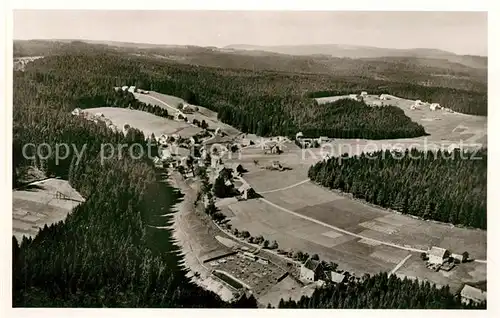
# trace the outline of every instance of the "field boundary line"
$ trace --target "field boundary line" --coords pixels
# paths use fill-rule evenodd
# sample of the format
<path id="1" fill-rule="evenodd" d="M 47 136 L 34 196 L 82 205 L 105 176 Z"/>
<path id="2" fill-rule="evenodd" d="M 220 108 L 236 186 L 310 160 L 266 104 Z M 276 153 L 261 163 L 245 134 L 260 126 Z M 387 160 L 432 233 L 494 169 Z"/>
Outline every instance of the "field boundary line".
<path id="1" fill-rule="evenodd" d="M 260 191 L 257 193 L 262 194 L 266 194 L 280 191 L 285 190 L 287 190 L 305 183 L 310 181 L 310 179 L 305 179 L 307 180 L 303 180 L 295 184 L 292 184 L 292 185 L 277 189 L 270 190 L 266 191 Z"/>
<path id="2" fill-rule="evenodd" d="M 403 259 L 391 270 L 390 274 L 393 274 L 402 267 L 407 260 L 413 255 L 411 254 L 408 255 Z"/>
<path id="3" fill-rule="evenodd" d="M 296 216 L 310 221 L 324 226 L 345 234 L 379 243 L 384 245 L 396 248 L 413 252 L 417 252 L 421 253 L 426 251 L 415 248 L 403 246 L 371 238 L 351 232 L 335 226 L 323 222 L 310 217 L 305 216 L 293 211 L 289 210 L 274 203 L 264 198 L 257 199 L 260 200 L 285 212 Z"/>

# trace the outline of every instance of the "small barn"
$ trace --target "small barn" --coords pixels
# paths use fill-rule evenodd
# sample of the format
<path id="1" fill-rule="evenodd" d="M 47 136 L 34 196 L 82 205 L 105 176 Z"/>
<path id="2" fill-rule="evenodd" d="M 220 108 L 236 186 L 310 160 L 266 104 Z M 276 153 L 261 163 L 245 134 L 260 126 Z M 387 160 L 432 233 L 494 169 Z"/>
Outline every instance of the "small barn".
<path id="1" fill-rule="evenodd" d="M 175 116 L 175 119 L 179 121 L 184 121 L 185 117 L 186 118 L 185 114 L 179 111 L 178 111 Z"/>
<path id="2" fill-rule="evenodd" d="M 326 143 L 330 142 L 330 138 L 326 136 L 321 136 L 318 138 L 318 142 L 321 144 L 322 143 Z"/>
<path id="3" fill-rule="evenodd" d="M 193 107 L 187 104 L 183 104 L 182 112 L 183 111 L 184 113 L 191 114 L 195 112 L 193 111 L 195 111 Z"/>
<path id="4" fill-rule="evenodd" d="M 128 91 L 132 93 L 136 92 L 136 87 L 134 86 L 130 86 L 128 89 Z"/>
<path id="5" fill-rule="evenodd" d="M 361 97 L 366 97 L 368 95 L 366 91 L 362 91 L 360 94 Z"/>
<path id="6" fill-rule="evenodd" d="M 82 112 L 80 108 L 75 108 L 71 113 L 72 115 L 79 116 Z"/>
<path id="7" fill-rule="evenodd" d="M 465 254 L 466 253 L 462 254 L 452 253 L 451 256 L 456 262 L 463 263 L 465 261 L 467 261 L 467 258 Z"/>
<path id="8" fill-rule="evenodd" d="M 479 304 L 486 301 L 487 299 L 487 294 L 486 292 L 479 289 L 466 284 L 463 288 L 460 294 L 462 303 L 467 304 L 476 303 L 474 304 Z"/>
<path id="9" fill-rule="evenodd" d="M 436 103 L 431 103 L 430 106 L 430 110 L 434 111 L 440 109 L 441 109 L 441 108 L 440 104 Z"/>
<path id="10" fill-rule="evenodd" d="M 126 136 L 130 128 L 130 125 L 126 123 L 123 125 L 122 131 L 125 136 Z"/>
<path id="11" fill-rule="evenodd" d="M 347 278 L 345 274 L 338 273 L 334 271 L 331 271 L 330 276 L 331 281 L 338 284 L 343 283 L 347 280 Z"/>
<path id="12" fill-rule="evenodd" d="M 238 192 L 239 192 L 242 198 L 242 199 L 246 200 L 251 199 L 256 197 L 256 193 L 254 189 L 249 185 L 248 184 L 244 184 L 238 188 Z"/>
<path id="13" fill-rule="evenodd" d="M 449 258 L 450 254 L 448 250 L 438 247 L 434 246 L 429 250 L 428 254 L 429 258 L 429 263 L 434 264 L 442 264 Z"/>
<path id="14" fill-rule="evenodd" d="M 301 265 L 300 276 L 301 280 L 311 282 L 313 282 L 318 279 L 322 271 L 322 267 L 320 262 L 316 260 L 309 258 L 305 263 Z"/>
<path id="15" fill-rule="evenodd" d="M 381 100 L 390 100 L 390 99 L 389 95 L 385 94 L 381 94 L 379 98 Z"/>

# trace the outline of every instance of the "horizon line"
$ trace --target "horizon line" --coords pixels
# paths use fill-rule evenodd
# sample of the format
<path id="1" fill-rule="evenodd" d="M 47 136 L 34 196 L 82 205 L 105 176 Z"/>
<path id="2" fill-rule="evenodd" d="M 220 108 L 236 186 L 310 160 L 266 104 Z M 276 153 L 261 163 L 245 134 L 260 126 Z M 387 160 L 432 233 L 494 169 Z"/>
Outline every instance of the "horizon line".
<path id="1" fill-rule="evenodd" d="M 461 54 L 454 52 L 437 48 L 427 47 L 399 48 L 388 47 L 366 46 L 354 44 L 328 43 L 302 44 L 290 44 L 268 45 L 258 44 L 238 43 L 228 44 L 223 46 L 211 45 L 181 44 L 175 44 L 171 43 L 165 44 L 145 42 L 123 41 L 109 40 L 66 38 L 41 38 L 19 39 L 13 38 L 13 41 L 78 41 L 90 43 L 88 42 L 103 42 L 120 43 L 141 45 L 168 46 L 190 46 L 204 48 L 214 48 L 223 49 L 232 46 L 245 45 L 259 47 L 268 47 L 275 48 L 291 46 L 313 46 L 330 45 L 347 46 L 363 48 L 388 49 L 397 51 L 414 50 L 433 50 L 453 54 L 457 56 L 474 56 L 488 58 L 488 55 L 470 54 Z M 275 53 L 277 52 L 265 51 L 268 52 L 278 54 L 286 54 L 284 53 Z M 314 56 L 318 54 L 310 54 Z"/>

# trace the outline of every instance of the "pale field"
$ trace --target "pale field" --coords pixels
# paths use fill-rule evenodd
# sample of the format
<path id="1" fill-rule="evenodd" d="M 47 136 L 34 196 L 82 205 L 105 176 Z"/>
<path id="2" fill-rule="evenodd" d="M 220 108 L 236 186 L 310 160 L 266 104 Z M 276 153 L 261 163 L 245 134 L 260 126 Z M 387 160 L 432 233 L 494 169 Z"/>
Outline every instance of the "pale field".
<path id="1" fill-rule="evenodd" d="M 241 230 L 247 230 L 254 236 L 261 235 L 270 240 L 276 240 L 279 244 L 279 248 L 287 250 L 298 250 L 312 254 L 317 253 L 321 259 L 338 263 L 341 268 L 357 274 L 370 273 L 374 274 L 383 271 L 390 271 L 395 264 L 369 255 L 377 250 L 379 246 L 372 246 L 358 242 L 358 238 L 335 231 L 329 228 L 287 213 L 256 199 L 257 200 L 242 201 L 230 205 L 220 210 L 228 216 L 234 228 Z M 399 256 L 400 251 L 394 248 L 384 246 L 383 249 L 391 249 Z"/>
<path id="2" fill-rule="evenodd" d="M 268 292 L 257 299 L 259 303 L 266 305 L 271 304 L 272 306 L 277 308 L 280 300 L 282 299 L 286 300 L 290 299 L 298 301 L 302 296 L 306 296 L 310 297 L 314 291 L 314 287 L 310 285 L 304 286 L 299 285 L 295 280 L 288 276 L 278 283 L 271 288 Z"/>
<path id="3" fill-rule="evenodd" d="M 467 250 L 473 258 L 480 259 L 486 259 L 486 252 L 487 232 L 479 229 L 469 229 L 436 222 L 421 220 L 408 216 L 389 211 L 351 199 L 319 186 L 311 182 L 307 182 L 297 186 L 280 191 L 262 194 L 266 199 L 278 205 L 303 215 L 331 225 L 339 227 L 348 231 L 379 240 L 401 245 L 408 245 L 415 248 L 425 250 L 434 245 L 443 247 L 459 254 Z"/>
<path id="4" fill-rule="evenodd" d="M 116 127 L 121 130 L 125 124 L 140 130 L 147 136 L 151 135 L 152 132 L 158 137 L 164 134 L 170 135 L 173 134 L 178 134 L 183 137 L 189 137 L 201 132 L 201 128 L 194 127 L 184 122 L 172 120 L 161 117 L 142 111 L 122 108 L 108 107 L 98 107 L 84 110 L 93 114 L 102 113 L 107 118 L 109 118 Z"/>
<path id="5" fill-rule="evenodd" d="M 20 242 L 23 236 L 32 237 L 36 236 L 40 228 L 43 228 L 45 224 L 49 225 L 64 220 L 66 217 L 79 203 L 84 201 L 84 198 L 74 189 L 69 185 L 68 181 L 57 179 L 47 179 L 39 182 L 35 182 L 20 190 L 13 190 L 12 195 L 13 204 L 12 211 L 12 221 L 13 233 Z M 54 197 L 58 191 L 70 199 L 61 199 Z"/>
<path id="6" fill-rule="evenodd" d="M 150 94 L 134 94 L 137 99 L 143 102 L 158 106 L 164 108 L 168 110 L 169 114 L 174 115 L 176 111 L 178 103 L 185 103 L 185 101 L 177 96 L 167 95 L 155 92 L 150 92 Z M 241 133 L 233 127 L 223 123 L 217 120 L 217 113 L 200 106 L 196 106 L 199 108 L 199 111 L 192 114 L 186 114 L 189 121 L 195 118 L 200 121 L 204 120 L 208 123 L 209 127 L 215 129 L 219 126 L 226 133 L 231 136 L 239 135 L 237 134 Z M 167 104 L 172 107 L 167 107 L 167 106 L 150 97 L 150 96 L 154 97 Z M 174 109 L 170 108 L 173 107 Z"/>
<path id="7" fill-rule="evenodd" d="M 339 264 L 339 268 L 360 275 L 367 273 L 374 274 L 385 271 L 391 271 L 407 256 L 412 254 L 411 258 L 404 265 L 395 272 L 398 273 L 443 285 L 459 286 L 462 282 L 486 280 L 485 264 L 474 262 L 460 265 L 448 273 L 444 272 L 435 273 L 425 268 L 425 263 L 420 260 L 419 254 L 350 235 L 282 211 L 257 199 L 242 201 L 225 206 L 221 210 L 229 219 L 234 228 L 241 230 L 248 230 L 252 236 L 263 235 L 266 239 L 278 241 L 280 249 L 302 251 L 311 254 L 317 253 L 321 259 Z M 307 213 L 297 212 L 370 238 L 409 247 L 421 247 L 427 249 L 431 244 L 445 247 L 455 252 L 463 252 L 466 248 L 473 258 L 485 254 L 486 238 L 484 232 L 454 228 L 449 228 L 445 225 L 416 220 L 387 212 L 386 215 L 374 212 L 367 217 L 363 213 L 367 210 L 356 210 L 348 208 L 335 210 L 336 213 L 322 213 L 318 215 Z M 343 198 L 342 204 L 348 204 L 348 200 Z"/>

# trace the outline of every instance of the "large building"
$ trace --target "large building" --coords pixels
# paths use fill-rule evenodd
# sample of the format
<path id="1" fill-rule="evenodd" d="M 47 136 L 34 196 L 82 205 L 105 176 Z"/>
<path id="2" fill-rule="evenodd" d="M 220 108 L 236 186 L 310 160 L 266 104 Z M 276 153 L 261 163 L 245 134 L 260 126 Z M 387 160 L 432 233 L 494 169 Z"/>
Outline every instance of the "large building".
<path id="1" fill-rule="evenodd" d="M 473 287 L 469 285 L 465 285 L 462 290 L 460 294 L 462 303 L 469 304 L 474 303 L 479 304 L 485 302 L 487 299 L 487 293 L 477 288 Z"/>
<path id="2" fill-rule="evenodd" d="M 429 259 L 429 263 L 434 264 L 442 264 L 448 259 L 450 255 L 449 251 L 443 248 L 433 246 L 429 251 L 428 253 Z"/>
<path id="3" fill-rule="evenodd" d="M 320 262 L 316 260 L 309 258 L 305 263 L 301 265 L 300 276 L 301 280 L 305 281 L 312 282 L 316 281 L 319 277 L 322 270 L 322 267 Z"/>

